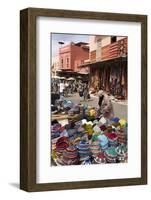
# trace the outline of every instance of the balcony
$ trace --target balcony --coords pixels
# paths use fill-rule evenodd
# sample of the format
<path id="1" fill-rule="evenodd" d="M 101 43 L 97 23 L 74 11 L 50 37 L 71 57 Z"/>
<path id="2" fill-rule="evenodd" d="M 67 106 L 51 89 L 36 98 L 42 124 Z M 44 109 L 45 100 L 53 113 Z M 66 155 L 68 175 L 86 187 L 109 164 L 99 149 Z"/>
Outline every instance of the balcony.
<path id="1" fill-rule="evenodd" d="M 124 56 L 128 55 L 127 54 L 127 38 L 123 38 L 125 39 L 122 39 L 118 41 L 108 45 L 104 47 L 102 47 L 101 52 L 101 60 L 107 60 L 116 58 Z"/>

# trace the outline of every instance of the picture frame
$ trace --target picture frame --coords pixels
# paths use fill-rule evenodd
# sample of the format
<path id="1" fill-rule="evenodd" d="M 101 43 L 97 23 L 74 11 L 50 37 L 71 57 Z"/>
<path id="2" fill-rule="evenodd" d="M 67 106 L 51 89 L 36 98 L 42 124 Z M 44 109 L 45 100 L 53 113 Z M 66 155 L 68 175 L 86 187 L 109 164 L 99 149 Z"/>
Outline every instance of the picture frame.
<path id="1" fill-rule="evenodd" d="M 97 12 L 84 11 L 62 10 L 51 9 L 35 8 L 28 8 L 20 11 L 20 189 L 30 192 L 40 191 L 73 189 L 90 188 L 110 187 L 119 186 L 138 185 L 142 185 L 147 184 L 147 16 L 145 15 L 111 13 Z M 90 180 L 84 181 L 56 182 L 51 183 L 47 182 L 43 183 L 36 183 L 36 167 L 37 151 L 36 140 L 37 126 L 36 122 L 37 110 L 37 98 L 36 94 L 37 82 L 37 78 L 36 45 L 36 21 L 38 17 L 55 18 L 62 18 L 63 21 L 66 18 L 70 19 L 85 20 L 95 20 L 100 21 L 102 20 L 106 22 L 111 21 L 115 22 L 140 23 L 141 29 L 141 148 L 141 165 L 140 163 L 141 177 L 124 178 L 105 180 Z"/>

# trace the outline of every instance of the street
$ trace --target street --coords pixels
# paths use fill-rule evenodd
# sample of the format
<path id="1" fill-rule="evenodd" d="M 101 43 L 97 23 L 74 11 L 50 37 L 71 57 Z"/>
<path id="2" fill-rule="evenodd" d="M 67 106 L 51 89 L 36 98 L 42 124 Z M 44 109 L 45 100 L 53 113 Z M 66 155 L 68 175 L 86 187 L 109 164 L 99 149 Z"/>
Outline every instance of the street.
<path id="1" fill-rule="evenodd" d="M 114 112 L 114 116 L 116 117 L 123 118 L 127 120 L 127 102 L 125 101 L 119 101 L 117 102 L 113 100 L 112 101 Z M 69 95 L 70 96 L 65 98 L 68 99 L 72 101 L 73 103 L 78 104 L 80 103 L 85 104 L 95 107 L 98 107 L 98 97 L 96 96 L 92 96 L 91 94 L 91 99 L 86 101 L 83 101 L 83 98 L 81 102 L 80 102 L 80 98 L 78 93 L 73 93 L 75 94 Z"/>

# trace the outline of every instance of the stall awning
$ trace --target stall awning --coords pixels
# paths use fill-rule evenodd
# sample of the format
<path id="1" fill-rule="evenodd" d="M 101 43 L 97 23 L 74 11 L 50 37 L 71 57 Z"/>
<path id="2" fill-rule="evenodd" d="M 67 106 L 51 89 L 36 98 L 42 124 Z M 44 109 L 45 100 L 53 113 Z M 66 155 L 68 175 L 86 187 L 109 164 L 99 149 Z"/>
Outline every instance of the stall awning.
<path id="1" fill-rule="evenodd" d="M 127 56 L 125 57 L 120 57 L 112 59 L 105 60 L 101 61 L 95 61 L 83 64 L 78 67 L 90 67 L 99 66 L 100 67 L 104 65 L 105 64 L 109 64 L 121 62 L 127 62 Z"/>

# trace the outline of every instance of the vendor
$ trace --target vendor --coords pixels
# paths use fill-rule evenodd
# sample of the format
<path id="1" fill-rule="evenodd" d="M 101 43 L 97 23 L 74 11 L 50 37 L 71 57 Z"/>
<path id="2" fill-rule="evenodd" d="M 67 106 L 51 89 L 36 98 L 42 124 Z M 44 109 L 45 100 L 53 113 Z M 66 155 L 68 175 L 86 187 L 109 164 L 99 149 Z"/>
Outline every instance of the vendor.
<path id="1" fill-rule="evenodd" d="M 102 87 L 100 91 L 99 89 L 98 95 L 99 99 L 98 106 L 99 104 L 99 112 L 100 116 L 101 114 L 106 118 L 110 119 L 114 117 L 113 107 L 110 99 L 109 98 L 109 97 L 106 92 L 102 90 Z"/>

